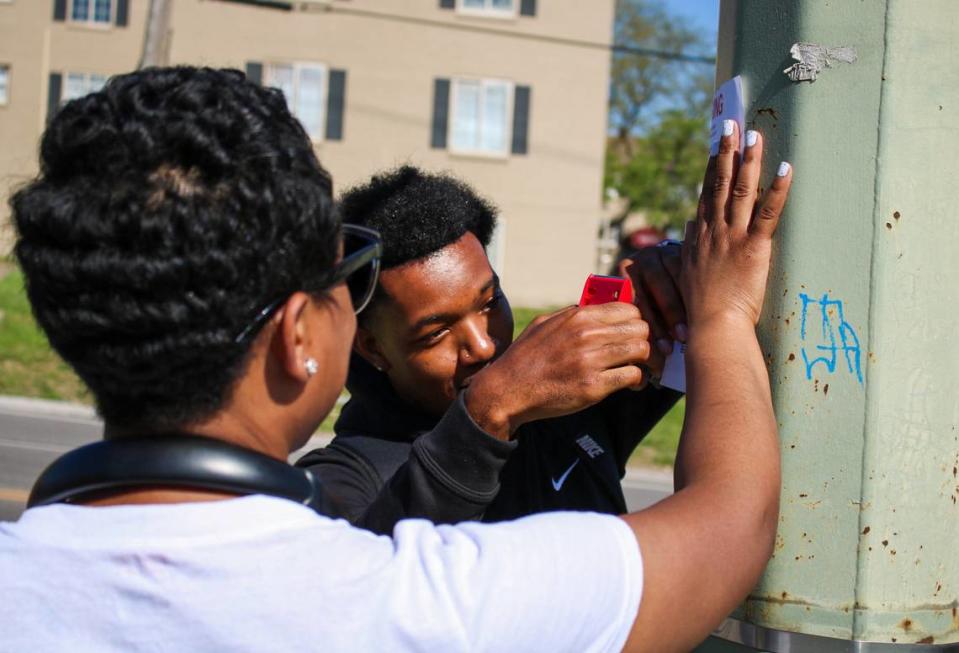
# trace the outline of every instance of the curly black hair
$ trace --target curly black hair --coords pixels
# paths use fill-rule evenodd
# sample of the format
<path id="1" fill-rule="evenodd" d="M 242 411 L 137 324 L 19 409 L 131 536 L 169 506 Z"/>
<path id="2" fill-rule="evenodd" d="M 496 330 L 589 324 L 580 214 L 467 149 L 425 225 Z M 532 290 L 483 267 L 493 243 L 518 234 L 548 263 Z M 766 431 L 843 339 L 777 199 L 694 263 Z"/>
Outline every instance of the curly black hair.
<path id="1" fill-rule="evenodd" d="M 306 133 L 287 108 L 282 92 L 252 84 L 241 71 L 179 67 L 148 69 L 112 78 L 103 90 L 72 101 L 56 114 L 42 138 L 39 176 L 10 198 L 18 237 L 15 248 L 35 317 L 54 348 L 76 371 L 91 390 L 106 423 L 132 429 L 174 429 L 202 420 L 221 408 L 243 370 L 251 343 L 236 338 L 263 305 L 325 277 L 335 264 L 341 224 L 331 202 L 331 178 L 317 160 Z"/>
<path id="2" fill-rule="evenodd" d="M 424 258 L 455 242 L 468 232 L 472 232 L 485 247 L 489 244 L 496 221 L 496 210 L 494 206 L 476 194 L 474 190 L 462 181 L 446 174 L 428 174 L 413 166 L 405 165 L 394 170 L 378 174 L 365 184 L 351 188 L 343 194 L 340 200 L 340 211 L 344 222 L 362 225 L 377 230 L 382 237 L 383 247 L 382 268 L 386 269 Z"/>
<path id="3" fill-rule="evenodd" d="M 344 222 L 366 226 L 380 232 L 383 246 L 381 268 L 385 270 L 427 257 L 457 241 L 468 232 L 472 232 L 484 247 L 488 247 L 496 222 L 496 208 L 486 200 L 478 196 L 470 186 L 450 175 L 426 173 L 410 164 L 375 175 L 365 184 L 350 188 L 340 197 L 339 208 Z M 376 313 L 374 306 L 384 298 L 382 287 L 378 285 L 367 308 L 358 317 L 361 324 L 368 324 Z"/>

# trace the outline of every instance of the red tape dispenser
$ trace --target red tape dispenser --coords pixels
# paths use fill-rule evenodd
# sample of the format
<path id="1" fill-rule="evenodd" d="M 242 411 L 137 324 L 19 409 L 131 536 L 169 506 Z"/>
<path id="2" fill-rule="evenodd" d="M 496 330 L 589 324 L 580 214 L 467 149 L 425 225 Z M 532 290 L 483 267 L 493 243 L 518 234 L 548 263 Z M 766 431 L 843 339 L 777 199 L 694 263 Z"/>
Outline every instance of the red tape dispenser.
<path id="1" fill-rule="evenodd" d="M 633 288 L 629 278 L 591 274 L 587 278 L 579 303 L 579 307 L 590 305 L 602 304 L 610 302 L 616 302 L 633 303 Z"/>

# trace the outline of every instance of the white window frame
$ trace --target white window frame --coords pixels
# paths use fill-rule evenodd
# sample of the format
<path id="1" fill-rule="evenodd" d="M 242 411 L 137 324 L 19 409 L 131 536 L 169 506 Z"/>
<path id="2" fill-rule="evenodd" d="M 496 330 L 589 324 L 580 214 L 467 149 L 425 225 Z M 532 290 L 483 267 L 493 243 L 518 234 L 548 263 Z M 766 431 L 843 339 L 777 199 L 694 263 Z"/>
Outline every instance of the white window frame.
<path id="1" fill-rule="evenodd" d="M 263 66 L 263 85 L 268 86 L 273 86 L 274 69 L 278 67 L 291 67 L 293 74 L 293 103 L 289 108 L 292 114 L 299 120 L 297 113 L 297 108 L 299 92 L 299 75 L 302 70 L 308 69 L 320 72 L 322 76 L 322 91 L 320 101 L 320 112 L 318 133 L 310 133 L 304 124 L 305 130 L 313 143 L 322 143 L 325 137 L 327 118 L 330 71 L 329 66 L 325 63 L 298 61 L 294 62 L 274 61 L 264 61 Z"/>
<path id="2" fill-rule="evenodd" d="M 502 159 L 508 158 L 511 152 L 515 89 L 515 83 L 510 80 L 494 78 L 452 77 L 450 87 L 450 107 L 447 138 L 448 150 L 455 154 Z M 507 91 L 505 123 L 505 142 L 503 151 L 493 151 L 476 148 L 476 149 L 458 147 L 454 141 L 454 132 L 458 107 L 458 86 L 463 83 L 476 83 L 479 82 L 481 87 L 480 111 L 478 123 L 481 131 L 483 127 L 483 113 L 485 93 L 487 88 L 494 85 L 504 85 Z"/>
<path id="3" fill-rule="evenodd" d="M 513 19 L 518 17 L 520 0 L 512 0 L 512 7 L 509 9 L 501 9 L 493 7 L 492 0 L 483 0 L 484 4 L 483 8 L 466 7 L 465 0 L 456 0 L 456 12 L 464 15 L 491 18 Z"/>
<path id="4" fill-rule="evenodd" d="M 96 0 L 84 0 L 88 5 L 88 18 L 84 20 L 73 19 L 73 14 L 74 6 L 77 0 L 70 0 L 68 4 L 66 17 L 69 24 L 98 29 L 108 29 L 112 27 L 116 18 L 116 13 L 117 5 L 116 0 L 110 0 L 109 13 L 108 21 L 99 21 L 95 20 L 95 8 Z"/>
<path id="5" fill-rule="evenodd" d="M 11 65 L 4 63 L 0 63 L 0 71 L 3 71 L 4 75 L 3 93 L 0 96 L 0 107 L 4 107 L 8 105 L 10 101 L 11 71 Z M 0 0 L 1 3 L 4 0 Z"/>
<path id="6" fill-rule="evenodd" d="M 109 81 L 110 75 L 99 73 L 95 73 L 72 71 L 63 71 L 63 84 L 61 92 L 60 106 L 62 106 L 71 100 L 86 96 L 103 88 L 107 81 Z M 67 92 L 70 77 L 81 77 L 83 81 L 84 92 L 78 95 L 68 96 Z M 93 88 L 91 83 L 93 76 L 104 77 L 104 84 Z"/>

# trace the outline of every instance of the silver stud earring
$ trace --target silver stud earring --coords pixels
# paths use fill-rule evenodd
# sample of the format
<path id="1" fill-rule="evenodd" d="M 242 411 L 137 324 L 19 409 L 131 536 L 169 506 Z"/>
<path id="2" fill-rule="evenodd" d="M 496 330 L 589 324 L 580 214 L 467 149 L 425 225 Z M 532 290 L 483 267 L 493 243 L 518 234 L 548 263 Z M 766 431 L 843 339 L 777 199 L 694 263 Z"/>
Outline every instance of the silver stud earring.
<path id="1" fill-rule="evenodd" d="M 314 376 L 318 371 L 319 367 L 318 362 L 313 357 L 305 359 L 307 360 L 304 363 L 304 367 L 307 374 L 310 377 Z"/>

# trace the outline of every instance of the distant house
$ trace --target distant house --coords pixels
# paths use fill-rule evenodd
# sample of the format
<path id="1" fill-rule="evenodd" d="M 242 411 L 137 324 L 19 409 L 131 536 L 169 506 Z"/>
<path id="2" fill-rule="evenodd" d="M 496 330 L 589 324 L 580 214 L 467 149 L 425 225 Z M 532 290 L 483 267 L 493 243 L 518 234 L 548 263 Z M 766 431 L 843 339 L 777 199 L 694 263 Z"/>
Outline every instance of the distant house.
<path id="1" fill-rule="evenodd" d="M 174 0 L 164 47 L 167 62 L 237 67 L 259 82 L 281 88 L 315 144 L 321 162 L 332 171 L 338 191 L 362 180 L 377 170 L 407 162 L 460 175 L 499 206 L 503 220 L 489 252 L 513 301 L 527 306 L 575 302 L 586 274 L 594 270 L 602 196 L 602 181 L 614 0 L 321 0 L 290 2 L 275 0 Z M 134 69 L 140 57 L 149 3 L 145 0 L 0 0 L 0 224 L 8 222 L 7 189 L 36 173 L 36 147 L 47 117 L 66 101 L 102 87 L 109 76 Z"/>

